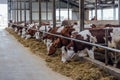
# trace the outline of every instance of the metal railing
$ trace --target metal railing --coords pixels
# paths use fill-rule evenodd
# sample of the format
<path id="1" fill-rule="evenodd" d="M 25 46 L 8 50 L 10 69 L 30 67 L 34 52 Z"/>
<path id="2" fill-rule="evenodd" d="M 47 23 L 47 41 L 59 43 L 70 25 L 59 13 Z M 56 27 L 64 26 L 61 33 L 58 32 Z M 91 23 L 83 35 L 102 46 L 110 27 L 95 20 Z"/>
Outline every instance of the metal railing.
<path id="1" fill-rule="evenodd" d="M 48 34 L 59 37 L 67 39 L 72 40 L 86 44 L 98 47 L 106 49 L 112 51 L 120 53 L 120 50 L 108 47 L 97 44 L 84 41 L 72 38 L 67 37 L 60 35 L 54 34 L 47 32 L 42 32 Z"/>

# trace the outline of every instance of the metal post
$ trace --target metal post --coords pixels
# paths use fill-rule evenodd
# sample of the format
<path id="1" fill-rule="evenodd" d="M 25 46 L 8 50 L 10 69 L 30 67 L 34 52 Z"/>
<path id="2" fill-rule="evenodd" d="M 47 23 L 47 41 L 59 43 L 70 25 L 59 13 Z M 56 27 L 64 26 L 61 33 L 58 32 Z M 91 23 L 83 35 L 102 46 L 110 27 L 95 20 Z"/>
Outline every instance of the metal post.
<path id="1" fill-rule="evenodd" d="M 10 20 L 10 1 L 8 0 L 7 5 L 8 3 L 8 20 Z"/>
<path id="2" fill-rule="evenodd" d="M 97 20 L 97 0 L 95 0 L 95 16 Z"/>
<path id="3" fill-rule="evenodd" d="M 53 27 L 56 27 L 56 0 L 53 0 Z"/>
<path id="4" fill-rule="evenodd" d="M 71 0 L 67 0 L 67 4 L 68 14 L 68 20 L 70 20 L 70 18 L 69 15 L 70 17 L 69 10 L 69 1 Z"/>
<path id="5" fill-rule="evenodd" d="M 20 2 L 20 9 L 19 7 L 20 11 L 20 23 L 22 20 L 22 2 L 23 1 L 19 0 Z"/>
<path id="6" fill-rule="evenodd" d="M 105 39 L 106 37 L 105 44 L 107 47 L 108 43 L 108 29 L 105 29 Z M 108 65 L 108 51 L 109 50 L 105 49 L 105 64 Z"/>
<path id="7" fill-rule="evenodd" d="M 12 0 L 10 0 L 10 20 L 12 20 Z"/>
<path id="8" fill-rule="evenodd" d="M 11 0 L 8 0 L 8 20 L 11 20 Z"/>
<path id="9" fill-rule="evenodd" d="M 93 10 L 91 8 L 91 18 L 93 18 Z"/>
<path id="10" fill-rule="evenodd" d="M 48 0 L 46 0 L 46 20 L 48 23 Z"/>
<path id="11" fill-rule="evenodd" d="M 103 20 L 103 8 L 101 8 L 101 20 Z"/>
<path id="12" fill-rule="evenodd" d="M 119 26 L 120 24 L 120 0 L 118 0 L 118 14 Z"/>
<path id="13" fill-rule="evenodd" d="M 17 13 L 17 24 L 19 22 L 19 18 L 18 11 L 18 0 L 16 0 L 17 2 L 17 9 L 16 7 Z"/>
<path id="14" fill-rule="evenodd" d="M 41 27 L 41 21 L 42 23 L 41 18 L 41 0 L 39 0 L 39 27 Z"/>
<path id="15" fill-rule="evenodd" d="M 79 19 L 80 23 L 79 21 L 80 25 L 80 31 L 84 30 L 84 0 L 79 0 L 79 14 L 80 14 Z"/>
<path id="16" fill-rule="evenodd" d="M 13 11 L 12 12 L 12 16 L 15 22 L 17 22 L 16 17 L 17 15 L 16 10 L 15 6 L 16 8 L 16 2 L 14 1 L 12 1 L 12 5 L 13 3 L 12 7 Z"/>
<path id="17" fill-rule="evenodd" d="M 113 7 L 113 19 L 116 20 L 116 9 L 114 4 Z"/>
<path id="18" fill-rule="evenodd" d="M 61 1 L 59 0 L 59 21 L 61 21 Z"/>
<path id="19" fill-rule="evenodd" d="M 29 11 L 30 19 L 30 23 L 32 23 L 32 0 L 29 0 Z"/>
<path id="20" fill-rule="evenodd" d="M 26 25 L 26 0 L 24 0 L 24 22 Z"/>

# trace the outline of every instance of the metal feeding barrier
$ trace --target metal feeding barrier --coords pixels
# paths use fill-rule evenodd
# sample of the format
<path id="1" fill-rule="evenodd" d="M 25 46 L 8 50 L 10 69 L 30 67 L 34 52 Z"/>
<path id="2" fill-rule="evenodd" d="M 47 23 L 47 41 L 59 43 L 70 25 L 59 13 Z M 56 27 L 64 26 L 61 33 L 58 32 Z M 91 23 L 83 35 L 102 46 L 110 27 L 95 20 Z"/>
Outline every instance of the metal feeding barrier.
<path id="1" fill-rule="evenodd" d="M 108 50 L 119 53 L 120 55 L 120 50 L 112 48 L 98 44 L 88 42 L 81 40 L 80 40 L 73 38 L 67 37 L 60 35 L 54 34 L 47 32 L 42 32 L 48 34 L 59 37 L 64 38 L 69 40 L 73 40 L 79 42 L 89 45 L 94 46 L 105 49 L 105 64 L 108 65 Z M 111 29 L 109 28 L 105 28 L 105 35 L 106 39 L 105 44 L 106 46 L 108 42 L 108 29 Z M 114 62 L 118 61 L 117 60 L 116 57 Z M 118 63 L 113 63 L 116 64 Z M 115 65 L 115 67 L 116 67 L 116 66 Z"/>
<path id="2" fill-rule="evenodd" d="M 112 51 L 120 53 L 120 50 L 108 47 L 97 44 L 84 41 L 72 38 L 67 37 L 60 35 L 54 34 L 47 32 L 42 32 L 45 33 L 55 36 L 67 39 L 72 40 L 86 44 L 98 47 L 106 49 Z"/>

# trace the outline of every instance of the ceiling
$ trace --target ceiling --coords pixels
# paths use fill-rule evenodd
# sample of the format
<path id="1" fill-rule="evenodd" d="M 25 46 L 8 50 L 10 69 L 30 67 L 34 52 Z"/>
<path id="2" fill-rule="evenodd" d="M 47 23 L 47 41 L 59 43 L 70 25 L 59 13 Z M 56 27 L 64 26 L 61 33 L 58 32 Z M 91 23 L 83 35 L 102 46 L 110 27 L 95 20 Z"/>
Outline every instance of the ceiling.
<path id="1" fill-rule="evenodd" d="M 97 1 L 97 8 L 109 8 L 109 7 L 118 6 L 118 0 L 84 0 L 85 2 L 84 3 L 85 4 L 85 8 L 87 8 L 87 9 L 94 9 L 95 8 L 95 2 Z M 78 4 L 79 7 L 79 0 L 69 0 L 71 2 Z M 62 1 L 62 0 L 61 0 Z M 64 1 L 64 0 L 63 1 Z M 68 1 L 68 0 L 67 0 Z"/>
<path id="2" fill-rule="evenodd" d="M 118 5 L 118 0 L 97 0 L 97 8 L 109 8 L 114 6 L 117 7 Z M 83 0 L 86 2 L 84 2 L 86 10 L 87 9 L 94 9 L 95 8 L 95 4 L 96 0 Z M 79 8 L 79 0 L 60 0 L 61 1 L 67 3 L 69 2 L 67 1 L 69 1 L 70 5 L 75 6 Z M 40 0 L 42 1 L 54 1 L 52 0 Z M 37 1 L 38 3 L 39 0 L 33 0 L 31 1 L 36 2 Z M 25 1 L 23 0 L 18 0 L 19 1 Z M 5 0 L 0 0 L 0 1 L 4 1 Z M 17 1 L 17 0 L 13 0 L 13 1 Z M 25 0 L 27 1 L 28 1 L 30 0 Z M 55 0 L 58 1 L 59 1 L 59 0 Z"/>

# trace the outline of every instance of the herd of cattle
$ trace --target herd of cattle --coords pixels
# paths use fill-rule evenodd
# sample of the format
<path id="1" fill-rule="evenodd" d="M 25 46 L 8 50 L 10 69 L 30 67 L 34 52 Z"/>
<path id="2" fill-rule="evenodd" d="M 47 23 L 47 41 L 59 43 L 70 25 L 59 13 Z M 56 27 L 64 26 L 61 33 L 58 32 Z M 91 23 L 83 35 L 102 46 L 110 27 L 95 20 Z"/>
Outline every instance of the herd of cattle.
<path id="1" fill-rule="evenodd" d="M 62 56 L 61 61 L 64 62 L 69 61 L 72 57 L 76 55 L 79 56 L 84 56 L 88 55 L 90 58 L 94 59 L 94 51 L 96 47 L 72 40 L 67 39 L 60 37 L 55 36 L 48 34 L 45 33 L 44 34 L 45 31 L 53 34 L 61 35 L 67 37 L 76 39 L 86 41 L 92 43 L 101 44 L 105 44 L 106 39 L 105 34 L 105 28 L 107 28 L 108 32 L 108 37 L 107 35 L 108 43 L 108 47 L 120 49 L 119 45 L 120 39 L 120 25 L 112 25 L 108 24 L 102 27 L 99 27 L 99 29 L 96 25 L 92 24 L 86 25 L 88 27 L 83 30 L 84 31 L 79 31 L 80 26 L 76 24 L 78 23 L 75 23 L 71 25 L 61 23 L 61 25 L 57 25 L 57 27 L 52 27 L 51 25 L 44 23 L 41 24 L 43 25 L 39 28 L 38 26 L 40 25 L 38 23 L 28 24 L 20 23 L 18 24 L 10 23 L 9 27 L 13 28 L 15 32 L 17 32 L 19 36 L 20 34 L 22 38 L 28 39 L 32 37 L 39 40 L 40 39 L 45 40 L 45 43 L 47 47 L 48 55 L 52 55 L 55 54 L 56 50 L 59 48 L 61 48 L 62 53 L 61 56 Z M 44 33 L 43 35 L 41 35 L 39 34 L 42 32 Z M 118 60 L 119 62 L 119 59 Z"/>

